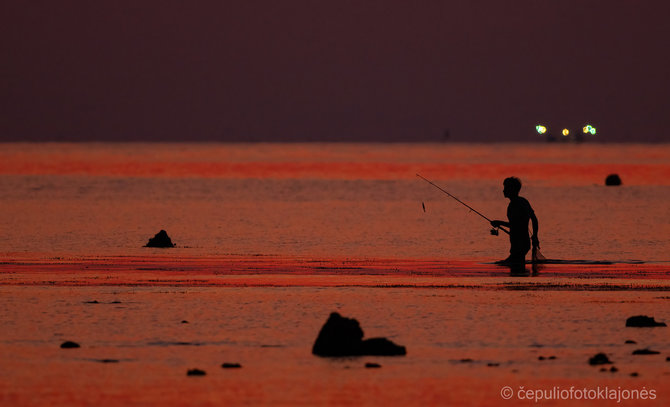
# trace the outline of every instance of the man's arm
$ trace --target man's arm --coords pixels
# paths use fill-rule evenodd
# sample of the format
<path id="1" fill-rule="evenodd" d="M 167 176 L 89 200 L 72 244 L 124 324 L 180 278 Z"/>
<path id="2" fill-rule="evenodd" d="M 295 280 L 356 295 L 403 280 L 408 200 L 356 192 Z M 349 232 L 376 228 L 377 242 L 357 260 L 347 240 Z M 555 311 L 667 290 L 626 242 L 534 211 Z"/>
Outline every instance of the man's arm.
<path id="1" fill-rule="evenodd" d="M 490 222 L 493 227 L 497 228 L 501 226 L 503 226 L 509 228 L 511 223 L 500 220 L 494 220 Z"/>
<path id="2" fill-rule="evenodd" d="M 533 230 L 531 238 L 533 248 L 534 247 L 539 247 L 539 243 L 538 234 L 539 227 L 538 220 L 536 216 L 532 210 L 530 216 L 530 217 L 532 224 L 532 228 Z"/>

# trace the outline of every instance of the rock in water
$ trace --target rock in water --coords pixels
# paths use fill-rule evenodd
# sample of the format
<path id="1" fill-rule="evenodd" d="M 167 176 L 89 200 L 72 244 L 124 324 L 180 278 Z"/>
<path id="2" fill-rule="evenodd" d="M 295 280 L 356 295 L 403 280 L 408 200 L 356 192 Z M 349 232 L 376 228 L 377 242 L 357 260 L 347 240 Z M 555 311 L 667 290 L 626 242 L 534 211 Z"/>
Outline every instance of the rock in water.
<path id="1" fill-rule="evenodd" d="M 371 338 L 362 341 L 362 349 L 363 355 L 385 356 L 401 356 L 406 354 L 406 350 L 404 346 L 400 346 L 385 338 Z"/>
<path id="2" fill-rule="evenodd" d="M 69 349 L 80 348 L 80 346 L 78 343 L 70 341 L 67 341 L 63 343 L 59 346 L 63 349 Z"/>
<path id="3" fill-rule="evenodd" d="M 633 355 L 653 355 L 660 354 L 660 352 L 658 351 L 651 350 L 647 348 L 643 349 L 638 349 L 632 352 Z"/>
<path id="4" fill-rule="evenodd" d="M 168 248 L 176 246 L 172 242 L 170 238 L 165 230 L 160 230 L 152 239 L 151 237 L 145 247 L 151 247 Z"/>
<path id="5" fill-rule="evenodd" d="M 330 314 L 329 318 L 321 329 L 311 352 L 315 355 L 327 357 L 372 355 L 377 356 L 385 356 L 406 355 L 406 347 L 397 345 L 385 338 L 372 338 L 365 340 L 362 339 L 364 334 L 357 320 L 343 317 L 335 312 Z"/>
<path id="6" fill-rule="evenodd" d="M 635 316 L 629 317 L 626 321 L 626 327 L 667 327 L 666 323 L 662 322 L 658 322 L 653 319 L 655 318 L 642 315 L 637 315 L 639 316 Z"/>
<path id="7" fill-rule="evenodd" d="M 206 374 L 206 372 L 202 370 L 195 368 L 196 369 L 191 369 L 187 371 L 187 376 L 205 376 Z"/>
<path id="8" fill-rule="evenodd" d="M 608 358 L 606 354 L 602 353 L 598 353 L 589 359 L 589 364 L 592 365 L 612 364 L 612 363 Z"/>
<path id="9" fill-rule="evenodd" d="M 618 186 L 622 184 L 621 178 L 620 178 L 618 174 L 611 174 L 606 177 L 606 178 L 605 182 L 606 186 Z"/>

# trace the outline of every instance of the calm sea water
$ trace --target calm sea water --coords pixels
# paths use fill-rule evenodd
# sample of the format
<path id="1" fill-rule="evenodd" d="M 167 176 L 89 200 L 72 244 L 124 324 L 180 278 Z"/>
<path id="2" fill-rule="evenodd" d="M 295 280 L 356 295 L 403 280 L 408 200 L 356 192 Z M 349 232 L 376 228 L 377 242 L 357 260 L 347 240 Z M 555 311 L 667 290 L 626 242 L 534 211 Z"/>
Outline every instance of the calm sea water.
<path id="1" fill-rule="evenodd" d="M 419 172 L 489 217 L 504 220 L 508 201 L 502 196 L 502 179 L 513 174 L 524 182 L 521 194 L 530 200 L 539 218 L 542 251 L 547 257 L 564 259 L 670 261 L 670 145 L 534 144 L 530 145 L 508 144 L 478 145 L 456 144 L 4 144 L 0 154 L 0 193 L 3 201 L 0 216 L 0 255 L 38 258 L 107 255 L 145 255 L 159 252 L 141 247 L 160 229 L 166 229 L 178 247 L 169 253 L 190 255 L 264 255 L 375 258 L 385 257 L 494 260 L 505 257 L 509 245 L 505 236 L 490 237 L 488 223 L 414 175 Z M 603 181 L 609 173 L 619 173 L 624 186 L 606 188 Z"/>
<path id="2" fill-rule="evenodd" d="M 635 400 L 626 405 L 668 404 L 667 328 L 639 329 L 624 327 L 627 316 L 645 314 L 670 323 L 667 263 L 670 259 L 670 145 L 585 145 L 338 144 L 3 144 L 0 150 L 0 389 L 0 406 L 177 406 L 264 405 L 391 406 L 532 404 L 501 399 L 503 386 L 537 390 L 604 387 L 657 392 L 656 402 Z M 486 221 L 415 176 L 416 172 L 431 179 L 491 218 L 505 218 L 507 200 L 502 197 L 502 179 L 514 174 L 523 180 L 522 195 L 530 200 L 539 218 L 542 250 L 550 258 L 623 262 L 615 265 L 549 266 L 533 277 L 518 276 L 486 263 L 507 256 L 507 238 L 490 236 Z M 358 319 L 367 337 L 385 336 L 409 349 L 406 357 L 318 358 L 310 350 L 320 327 L 332 310 Z M 150 249 L 141 247 L 160 229 L 166 229 L 178 246 L 172 249 Z M 606 352 L 618 370 L 604 372 L 586 361 L 597 352 Z M 625 185 L 604 187 L 605 176 L 618 172 Z M 541 405 L 584 405 L 584 400 L 555 400 Z M 636 348 L 649 348 L 662 354 L 646 356 L 631 355 Z M 79 342 L 80 349 L 59 349 L 65 339 Z M 206 377 L 186 377 L 187 369 L 205 369 Z M 242 369 L 221 369 L 223 362 L 242 363 Z M 381 363 L 382 369 L 365 369 L 365 362 Z M 614 405 L 617 401 L 599 400 L 588 405 Z M 655 264 L 629 264 L 629 259 Z"/>

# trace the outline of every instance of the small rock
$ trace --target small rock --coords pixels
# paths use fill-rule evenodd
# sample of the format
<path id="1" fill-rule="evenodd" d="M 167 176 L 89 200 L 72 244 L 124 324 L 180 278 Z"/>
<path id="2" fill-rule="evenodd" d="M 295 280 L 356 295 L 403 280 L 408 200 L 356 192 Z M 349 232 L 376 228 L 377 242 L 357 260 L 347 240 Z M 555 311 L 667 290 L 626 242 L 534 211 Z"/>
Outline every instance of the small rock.
<path id="1" fill-rule="evenodd" d="M 626 327 L 667 327 L 666 323 L 662 322 L 658 322 L 653 319 L 655 318 L 642 315 L 637 315 L 639 316 L 635 316 L 629 317 L 626 321 Z"/>
<path id="2" fill-rule="evenodd" d="M 501 364 L 497 363 L 488 363 L 487 366 L 490 367 L 497 367 Z"/>
<path id="3" fill-rule="evenodd" d="M 183 324 L 187 324 L 190 323 L 186 320 L 182 320 L 181 323 Z"/>
<path id="4" fill-rule="evenodd" d="M 381 366 L 380 364 L 368 362 L 368 363 L 365 364 L 365 368 L 381 368 Z"/>
<path id="5" fill-rule="evenodd" d="M 668 356 L 667 358 L 666 356 L 666 361 L 669 361 L 670 363 L 670 356 Z"/>
<path id="6" fill-rule="evenodd" d="M 614 366 L 613 365 L 610 369 L 610 372 L 614 373 L 618 371 L 618 370 L 619 369 Z"/>
<path id="7" fill-rule="evenodd" d="M 121 304 L 122 302 L 118 300 L 114 300 L 116 301 L 113 301 L 109 304 Z"/>
<path id="8" fill-rule="evenodd" d="M 638 349 L 632 352 L 633 355 L 653 355 L 660 354 L 660 352 L 651 350 L 647 348 L 643 349 Z"/>
<path id="9" fill-rule="evenodd" d="M 70 341 L 66 341 L 60 345 L 60 348 L 65 349 L 69 349 L 80 348 L 80 346 L 78 343 Z"/>
<path id="10" fill-rule="evenodd" d="M 632 377 L 637 377 L 640 375 L 636 372 L 634 372 L 629 375 Z"/>
<path id="11" fill-rule="evenodd" d="M 627 340 L 626 339 L 625 344 L 637 344 L 637 342 L 633 340 Z"/>
<path id="12" fill-rule="evenodd" d="M 227 363 L 223 363 L 221 367 L 224 368 L 228 369 L 229 368 L 240 368 L 242 367 L 241 364 L 237 363 L 231 363 L 225 362 Z"/>
<path id="13" fill-rule="evenodd" d="M 545 360 L 545 357 L 544 356 L 540 356 L 539 355 L 538 360 L 543 361 Z"/>
<path id="14" fill-rule="evenodd" d="M 147 247 L 170 248 L 176 246 L 172 242 L 170 238 L 165 230 L 160 230 L 154 237 L 149 239 L 148 243 L 144 246 Z"/>
<path id="15" fill-rule="evenodd" d="M 93 301 L 86 301 L 83 303 L 90 304 L 99 304 L 99 301 L 95 300 L 91 300 Z"/>
<path id="16" fill-rule="evenodd" d="M 600 367 L 600 372 L 605 372 L 608 370 L 604 367 L 602 367 L 601 369 Z"/>
<path id="17" fill-rule="evenodd" d="M 107 364 L 108 363 L 119 363 L 119 360 L 115 359 L 100 359 L 102 360 L 98 360 L 98 362 Z"/>
<path id="18" fill-rule="evenodd" d="M 380 337 L 382 338 L 372 338 L 363 340 L 361 349 L 363 355 L 380 356 L 401 356 L 406 355 L 406 348 L 403 346 L 397 345 L 386 338 Z"/>
<path id="19" fill-rule="evenodd" d="M 607 186 L 618 186 L 622 184 L 621 177 L 617 174 L 611 174 L 606 177 L 605 184 Z"/>
<path id="20" fill-rule="evenodd" d="M 553 356 L 551 356 L 547 359 L 552 360 L 556 360 L 557 358 L 558 357 L 551 355 Z"/>
<path id="21" fill-rule="evenodd" d="M 195 368 L 197 369 L 191 369 L 187 371 L 187 376 L 205 376 L 206 374 L 206 372 L 202 370 Z"/>
<path id="22" fill-rule="evenodd" d="M 460 360 L 460 363 L 472 363 L 473 361 L 473 359 L 469 358 L 465 358 Z"/>
<path id="23" fill-rule="evenodd" d="M 598 353 L 589 359 L 589 363 L 590 365 L 594 365 L 611 364 L 612 363 L 608 358 L 606 354 L 602 353 Z"/>

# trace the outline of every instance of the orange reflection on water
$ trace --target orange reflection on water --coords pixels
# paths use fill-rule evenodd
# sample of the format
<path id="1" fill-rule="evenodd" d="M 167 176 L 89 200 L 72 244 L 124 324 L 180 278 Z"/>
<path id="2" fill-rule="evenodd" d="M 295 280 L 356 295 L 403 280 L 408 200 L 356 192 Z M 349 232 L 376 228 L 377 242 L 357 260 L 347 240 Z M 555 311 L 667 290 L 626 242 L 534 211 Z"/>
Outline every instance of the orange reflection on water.
<path id="1" fill-rule="evenodd" d="M 582 185 L 602 184 L 607 173 L 619 173 L 626 185 L 670 185 L 670 147 L 663 145 L 604 146 L 600 145 L 566 146 L 489 145 L 411 144 L 407 145 L 331 144 L 183 144 L 103 144 L 56 144 L 52 147 L 41 145 L 8 144 L 0 154 L 0 174 L 48 175 L 76 175 L 138 177 L 289 178 L 362 179 L 410 179 L 417 173 L 427 174 L 443 180 L 464 179 L 498 180 L 510 174 L 522 174 L 524 179 L 552 183 Z"/>

